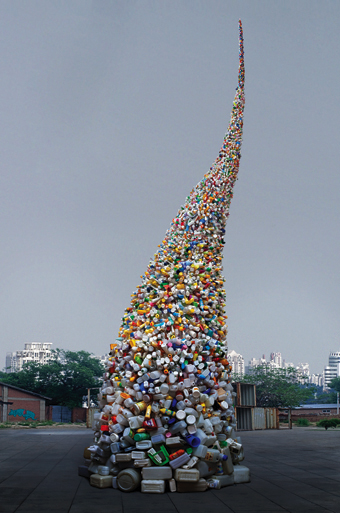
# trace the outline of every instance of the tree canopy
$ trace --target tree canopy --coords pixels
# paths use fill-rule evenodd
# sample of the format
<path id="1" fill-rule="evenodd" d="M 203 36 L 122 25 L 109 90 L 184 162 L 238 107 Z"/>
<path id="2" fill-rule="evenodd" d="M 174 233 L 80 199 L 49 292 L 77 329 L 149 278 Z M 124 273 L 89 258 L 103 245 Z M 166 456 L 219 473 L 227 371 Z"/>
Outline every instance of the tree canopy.
<path id="1" fill-rule="evenodd" d="M 330 384 L 330 388 L 333 389 L 334 389 L 335 392 L 340 392 L 340 377 L 336 377 L 338 378 L 333 378 Z"/>
<path id="2" fill-rule="evenodd" d="M 292 408 L 300 405 L 313 395 L 314 389 L 312 386 L 306 385 L 306 379 L 299 374 L 298 370 L 293 367 L 283 368 L 272 368 L 267 365 L 260 365 L 251 369 L 251 372 L 242 376 L 234 375 L 233 380 L 256 385 L 256 398 L 257 406 L 268 407 L 288 407 Z"/>
<path id="3" fill-rule="evenodd" d="M 56 349 L 53 353 L 52 359 L 46 364 L 42 365 L 35 362 L 24 364 L 23 370 L 13 373 L 8 373 L 0 372 L 0 381 L 52 398 L 52 404 L 54 404 L 71 407 L 81 406 L 83 396 L 87 394 L 87 388 L 99 386 L 104 369 L 102 363 L 96 358 L 92 357 L 90 353 L 83 351 L 74 352 L 66 350 Z"/>

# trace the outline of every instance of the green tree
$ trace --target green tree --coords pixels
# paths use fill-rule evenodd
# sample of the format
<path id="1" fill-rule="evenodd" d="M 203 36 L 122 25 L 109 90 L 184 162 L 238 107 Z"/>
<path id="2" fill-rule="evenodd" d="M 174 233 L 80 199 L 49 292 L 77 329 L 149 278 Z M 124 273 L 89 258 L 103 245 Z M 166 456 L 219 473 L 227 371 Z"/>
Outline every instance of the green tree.
<path id="1" fill-rule="evenodd" d="M 271 368 L 267 365 L 261 365 L 256 367 L 249 373 L 241 377 L 236 375 L 233 376 L 234 381 L 240 381 L 244 383 L 256 384 L 256 398 L 257 406 L 268 407 L 295 407 L 300 405 L 313 395 L 314 388 L 306 384 L 307 379 L 300 375 L 298 371 L 293 367 L 285 368 Z"/>
<path id="2" fill-rule="evenodd" d="M 333 378 L 330 384 L 330 388 L 334 389 L 336 392 L 340 392 L 340 377 L 336 377 L 338 378 Z"/>
<path id="3" fill-rule="evenodd" d="M 8 373 L 0 372 L 0 381 L 34 392 L 44 395 L 52 399 L 52 403 L 65 406 L 71 407 L 81 406 L 82 402 L 82 397 L 87 394 L 87 388 L 99 386 L 104 369 L 102 363 L 97 359 L 92 357 L 90 353 L 83 351 L 76 352 L 57 349 L 53 351 L 53 357 L 48 363 L 43 365 L 33 362 L 24 365 L 23 370 L 15 373 Z"/>

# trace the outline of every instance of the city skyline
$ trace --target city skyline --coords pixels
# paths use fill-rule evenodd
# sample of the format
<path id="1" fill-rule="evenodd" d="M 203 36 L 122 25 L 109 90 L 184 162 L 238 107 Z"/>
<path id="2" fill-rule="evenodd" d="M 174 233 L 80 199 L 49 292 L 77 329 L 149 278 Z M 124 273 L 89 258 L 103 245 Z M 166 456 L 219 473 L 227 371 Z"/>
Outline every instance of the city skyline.
<path id="1" fill-rule="evenodd" d="M 235 350 L 228 347 L 228 357 L 232 357 L 230 363 L 232 363 L 234 372 L 238 374 L 243 374 L 248 372 L 251 367 L 267 363 L 272 364 L 272 368 L 279 367 L 285 367 L 292 366 L 300 370 L 302 374 L 308 375 L 314 380 L 316 385 L 321 375 L 324 378 L 328 376 L 328 382 L 334 377 L 340 376 L 340 352 L 331 351 L 328 356 L 328 366 L 326 361 L 321 371 L 315 372 L 310 369 L 309 362 L 294 362 L 282 357 L 281 352 L 270 351 L 270 359 L 266 359 L 266 355 L 262 353 L 260 357 L 253 356 L 247 359 Z M 30 361 L 34 361 L 42 364 L 47 363 L 51 356 L 53 349 L 67 349 L 60 346 L 52 347 L 52 343 L 48 342 L 38 342 L 25 342 L 23 350 L 18 348 L 14 351 L 8 351 L 6 354 L 6 362 L 3 368 L 6 372 L 14 372 L 22 369 L 23 364 Z M 94 357 L 104 360 L 108 356 L 108 352 L 102 352 L 92 353 Z"/>

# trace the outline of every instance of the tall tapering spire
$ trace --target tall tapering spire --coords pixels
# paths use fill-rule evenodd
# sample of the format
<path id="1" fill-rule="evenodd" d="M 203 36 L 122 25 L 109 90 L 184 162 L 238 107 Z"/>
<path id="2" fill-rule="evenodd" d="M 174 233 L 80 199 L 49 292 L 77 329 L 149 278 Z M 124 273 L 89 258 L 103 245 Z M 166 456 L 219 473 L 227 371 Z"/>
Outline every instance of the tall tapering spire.
<path id="1" fill-rule="evenodd" d="M 88 472 L 99 472 L 98 462 L 105 467 L 104 475 L 111 471 L 115 485 L 125 491 L 132 491 L 138 487 L 142 475 L 141 492 L 163 492 L 168 479 L 171 491 L 204 491 L 208 486 L 219 487 L 234 483 L 234 474 L 238 473 L 237 483 L 250 479 L 248 469 L 235 467 L 243 458 L 242 447 L 234 436 L 235 420 L 233 401 L 233 390 L 230 380 L 231 367 L 227 361 L 225 298 L 226 294 L 223 287 L 222 264 L 225 229 L 233 188 L 238 172 L 242 137 L 244 98 L 243 28 L 239 21 L 239 68 L 238 83 L 229 125 L 218 156 L 209 171 L 191 192 L 173 220 L 157 252 L 150 261 L 141 283 L 132 295 L 131 304 L 125 311 L 117 339 L 112 345 L 99 398 L 102 410 L 94 424 L 96 444 L 88 449 L 94 455 Z M 91 482 L 95 487 L 111 486 L 109 476 L 91 475 Z M 212 480 L 204 480 L 213 473 Z"/>
<path id="2" fill-rule="evenodd" d="M 242 138 L 244 99 L 244 66 L 242 21 L 239 21 L 239 63 L 238 86 L 234 100 L 230 122 L 218 156 L 209 171 L 192 191 L 174 219 L 154 259 L 150 261 L 142 283 L 135 293 L 123 319 L 119 334 L 123 339 L 135 341 L 142 338 L 146 342 L 158 347 L 160 341 L 175 338 L 197 339 L 197 335 L 212 331 L 216 340 L 225 341 L 225 322 L 221 319 L 216 323 L 216 310 L 209 316 L 207 312 L 208 295 L 214 294 L 216 307 L 220 316 L 223 316 L 224 300 L 224 292 L 222 288 L 221 265 L 226 219 L 229 214 L 229 208 L 234 184 L 238 173 Z M 193 307 L 186 306 L 186 302 L 195 303 L 195 312 Z M 208 268 L 206 277 L 202 271 Z"/>

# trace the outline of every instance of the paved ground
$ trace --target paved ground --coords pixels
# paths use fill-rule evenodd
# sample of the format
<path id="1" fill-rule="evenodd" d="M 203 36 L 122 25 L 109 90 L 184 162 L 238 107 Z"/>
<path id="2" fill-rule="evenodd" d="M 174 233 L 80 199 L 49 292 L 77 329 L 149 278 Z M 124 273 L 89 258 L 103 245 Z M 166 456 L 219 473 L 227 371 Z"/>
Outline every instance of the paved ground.
<path id="1" fill-rule="evenodd" d="M 245 449 L 246 457 L 245 464 L 251 469 L 252 483 L 236 485 L 219 490 L 200 493 L 151 495 L 138 492 L 127 494 L 111 489 L 99 489 L 92 487 L 86 479 L 77 476 L 77 466 L 82 463 L 83 448 L 92 441 L 92 433 L 87 429 L 0 430 L 0 513 L 106 513 L 210 513 L 215 509 L 225 513 L 277 513 L 281 512 L 302 513 L 313 513 L 340 512 L 340 430 L 319 430 L 308 428 L 295 428 L 289 430 L 245 432 L 241 434 Z"/>

